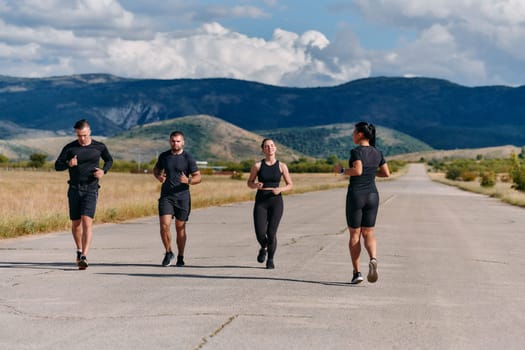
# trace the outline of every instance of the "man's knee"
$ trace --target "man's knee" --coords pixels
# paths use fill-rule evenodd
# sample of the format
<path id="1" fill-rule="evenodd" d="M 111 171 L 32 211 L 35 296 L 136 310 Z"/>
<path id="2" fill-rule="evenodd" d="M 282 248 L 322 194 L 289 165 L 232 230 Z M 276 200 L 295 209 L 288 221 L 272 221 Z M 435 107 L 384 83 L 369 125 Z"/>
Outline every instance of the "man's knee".
<path id="1" fill-rule="evenodd" d="M 170 231 L 170 224 L 168 223 L 160 223 L 160 230 L 161 234 L 168 234 Z"/>

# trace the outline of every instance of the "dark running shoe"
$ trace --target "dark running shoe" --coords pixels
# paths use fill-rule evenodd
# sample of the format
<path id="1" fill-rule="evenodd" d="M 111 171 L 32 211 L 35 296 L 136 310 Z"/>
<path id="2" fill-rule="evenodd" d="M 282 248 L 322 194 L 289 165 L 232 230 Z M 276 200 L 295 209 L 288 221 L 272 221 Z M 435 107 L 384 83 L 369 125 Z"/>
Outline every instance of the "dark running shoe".
<path id="1" fill-rule="evenodd" d="M 361 273 L 359 272 L 354 272 L 353 275 L 353 277 L 350 283 L 351 284 L 358 284 L 362 282 L 364 280 Z"/>
<path id="2" fill-rule="evenodd" d="M 257 258 L 257 260 L 259 263 L 263 263 L 265 261 L 266 255 L 266 248 L 260 248 Z"/>
<path id="3" fill-rule="evenodd" d="M 176 266 L 181 267 L 185 265 L 184 261 L 183 256 L 177 256 L 177 259 Z"/>
<path id="4" fill-rule="evenodd" d="M 88 265 L 88 262 L 86 256 L 81 256 L 78 264 L 79 270 L 83 270 L 87 269 Z"/>
<path id="5" fill-rule="evenodd" d="M 275 267 L 273 260 L 274 259 L 268 259 L 266 263 L 266 269 L 274 269 Z"/>
<path id="6" fill-rule="evenodd" d="M 377 264 L 377 260 L 374 258 L 372 258 L 369 263 L 369 272 L 367 276 L 367 278 L 368 282 L 373 283 L 375 283 L 378 279 Z"/>
<path id="7" fill-rule="evenodd" d="M 162 266 L 169 266 L 171 261 L 174 257 L 174 256 L 173 252 L 169 251 L 170 252 L 166 252 L 164 258 L 162 262 Z"/>
<path id="8" fill-rule="evenodd" d="M 81 251 L 77 251 L 76 254 L 76 263 L 78 267 L 81 259 Z"/>

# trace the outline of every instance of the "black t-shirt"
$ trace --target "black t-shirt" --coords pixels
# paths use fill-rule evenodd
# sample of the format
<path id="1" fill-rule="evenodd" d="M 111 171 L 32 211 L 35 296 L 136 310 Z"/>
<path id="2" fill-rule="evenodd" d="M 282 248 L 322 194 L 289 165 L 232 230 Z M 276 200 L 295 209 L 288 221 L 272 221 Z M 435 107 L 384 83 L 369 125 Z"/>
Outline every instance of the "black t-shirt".
<path id="1" fill-rule="evenodd" d="M 199 171 L 195 160 L 192 155 L 184 151 L 180 154 L 173 154 L 171 149 L 160 154 L 155 167 L 161 171 L 165 171 L 166 175 L 166 180 L 162 185 L 161 192 L 161 196 L 173 195 L 180 196 L 189 195 L 189 185 L 180 182 L 180 177 L 183 172 L 188 177 L 193 173 Z"/>
<path id="2" fill-rule="evenodd" d="M 377 189 L 375 183 L 375 179 L 378 168 L 386 162 L 381 152 L 372 146 L 359 146 L 351 150 L 349 162 L 349 166 L 352 167 L 353 161 L 360 160 L 363 166 L 363 172 L 361 176 L 351 176 L 349 188 L 355 192 L 361 192 L 376 193 Z"/>
<path id="3" fill-rule="evenodd" d="M 104 162 L 103 169 L 105 173 L 112 167 L 113 159 L 107 148 L 103 143 L 92 139 L 90 144 L 86 146 L 81 146 L 77 139 L 76 140 L 66 145 L 62 150 L 55 163 L 55 170 L 60 171 L 68 169 L 69 171 L 70 180 L 69 181 L 70 185 L 98 185 L 98 179 L 93 174 L 96 168 L 100 168 L 100 158 L 102 158 Z M 68 161 L 76 155 L 77 156 L 78 166 L 69 167 Z"/>

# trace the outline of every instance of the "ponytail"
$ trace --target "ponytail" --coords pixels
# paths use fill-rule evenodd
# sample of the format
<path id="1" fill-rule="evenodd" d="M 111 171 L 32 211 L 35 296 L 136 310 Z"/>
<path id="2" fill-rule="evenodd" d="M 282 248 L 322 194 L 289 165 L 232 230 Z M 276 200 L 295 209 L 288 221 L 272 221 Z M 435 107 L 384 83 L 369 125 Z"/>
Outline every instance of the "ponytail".
<path id="1" fill-rule="evenodd" d="M 363 133 L 364 137 L 368 140 L 370 145 L 374 147 L 375 147 L 376 143 L 376 130 L 374 125 L 370 123 L 364 122 L 360 122 L 355 125 L 355 128 L 358 133 L 359 132 Z"/>

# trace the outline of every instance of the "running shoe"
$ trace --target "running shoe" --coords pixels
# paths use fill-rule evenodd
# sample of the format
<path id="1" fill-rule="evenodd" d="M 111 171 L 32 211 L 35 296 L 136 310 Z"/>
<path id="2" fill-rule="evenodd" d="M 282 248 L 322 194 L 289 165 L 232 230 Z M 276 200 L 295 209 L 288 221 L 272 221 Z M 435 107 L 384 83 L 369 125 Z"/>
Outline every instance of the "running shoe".
<path id="1" fill-rule="evenodd" d="M 369 263 L 369 272 L 367 276 L 367 278 L 368 282 L 373 283 L 375 283 L 378 279 L 377 264 L 377 260 L 374 258 L 372 258 Z"/>
<path id="2" fill-rule="evenodd" d="M 266 263 L 266 269 L 274 269 L 275 267 L 273 260 L 274 259 L 268 259 Z"/>
<path id="3" fill-rule="evenodd" d="M 78 264 L 79 270 L 83 270 L 87 269 L 88 265 L 88 262 L 86 256 L 81 256 Z"/>
<path id="4" fill-rule="evenodd" d="M 266 255 L 266 249 L 264 248 L 260 248 L 257 258 L 257 260 L 259 263 L 263 263 L 265 261 Z"/>
<path id="5" fill-rule="evenodd" d="M 170 251 L 165 253 L 165 256 L 162 262 L 162 266 L 169 266 L 171 261 L 174 257 L 174 256 L 173 252 Z"/>
<path id="6" fill-rule="evenodd" d="M 81 251 L 77 251 L 76 254 L 76 263 L 78 267 L 81 259 Z"/>
<path id="7" fill-rule="evenodd" d="M 358 284 L 362 282 L 364 280 L 361 273 L 359 272 L 354 272 L 353 275 L 353 277 L 350 283 L 351 284 Z"/>
<path id="8" fill-rule="evenodd" d="M 181 267 L 185 265 L 184 261 L 183 256 L 177 256 L 177 259 L 176 266 Z"/>

